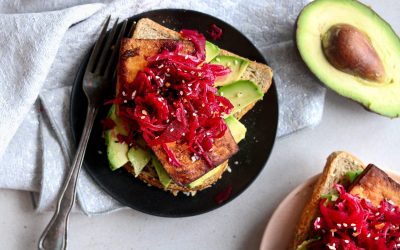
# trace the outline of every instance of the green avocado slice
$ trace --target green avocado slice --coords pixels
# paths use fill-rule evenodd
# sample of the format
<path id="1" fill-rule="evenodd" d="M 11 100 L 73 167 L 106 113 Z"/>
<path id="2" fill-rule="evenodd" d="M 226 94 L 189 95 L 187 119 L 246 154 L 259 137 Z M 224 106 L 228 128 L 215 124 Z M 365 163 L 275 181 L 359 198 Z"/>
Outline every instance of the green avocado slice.
<path id="1" fill-rule="evenodd" d="M 301 56 L 309 68 L 325 85 L 341 95 L 354 100 L 364 106 L 369 110 L 388 117 L 400 117 L 400 40 L 389 24 L 380 17 L 369 7 L 357 1 L 351 0 L 315 0 L 305 7 L 298 18 L 296 34 L 296 43 Z M 369 80 L 339 70 L 330 64 L 324 53 L 322 44 L 324 36 L 330 28 L 339 24 L 343 24 L 350 25 L 356 28 L 366 36 L 379 58 L 382 62 L 385 73 L 383 81 L 378 82 L 373 80 Z"/>
<path id="2" fill-rule="evenodd" d="M 208 62 L 209 62 L 215 58 L 220 52 L 220 48 L 214 44 L 210 42 L 206 41 L 205 49 L 206 53 L 206 57 L 205 61 Z"/>
<path id="3" fill-rule="evenodd" d="M 113 171 L 125 165 L 128 161 L 128 155 L 127 157 L 128 150 L 128 146 L 126 143 L 122 143 L 118 142 L 117 134 L 127 135 L 127 131 L 126 127 L 123 123 L 123 121 L 116 116 L 115 111 L 115 107 L 116 106 L 112 105 L 107 116 L 107 117 L 115 122 L 116 126 L 109 130 L 105 131 L 105 140 L 107 147 L 107 155 L 109 162 L 111 171 Z"/>
<path id="4" fill-rule="evenodd" d="M 236 143 L 238 143 L 245 138 L 245 137 L 247 130 L 245 126 L 238 120 L 233 116 L 229 116 L 225 118 L 225 121 Z"/>
<path id="5" fill-rule="evenodd" d="M 246 107 L 248 105 L 263 98 L 263 93 L 259 87 L 253 82 L 249 80 L 240 80 L 230 84 L 220 87 L 218 91 L 220 95 L 225 97 L 232 103 L 234 107 L 231 113 L 232 115 Z"/>
<path id="6" fill-rule="evenodd" d="M 152 158 L 152 164 L 155 168 L 156 171 L 159 178 L 159 180 L 166 189 L 171 182 L 172 181 L 170 177 L 163 167 L 162 165 L 155 155 L 153 155 Z"/>
<path id="7" fill-rule="evenodd" d="M 222 65 L 229 68 L 230 68 L 231 72 L 227 75 L 216 79 L 214 86 L 222 86 L 231 83 L 240 79 L 240 78 L 247 68 L 249 64 L 248 60 L 232 56 L 222 55 L 218 55 L 209 63 Z"/>
<path id="8" fill-rule="evenodd" d="M 135 175 L 136 178 L 148 163 L 151 159 L 151 154 L 149 153 L 150 152 L 139 147 L 133 147 L 131 148 L 130 148 L 127 154 L 127 156 L 132 165 L 134 169 Z"/>

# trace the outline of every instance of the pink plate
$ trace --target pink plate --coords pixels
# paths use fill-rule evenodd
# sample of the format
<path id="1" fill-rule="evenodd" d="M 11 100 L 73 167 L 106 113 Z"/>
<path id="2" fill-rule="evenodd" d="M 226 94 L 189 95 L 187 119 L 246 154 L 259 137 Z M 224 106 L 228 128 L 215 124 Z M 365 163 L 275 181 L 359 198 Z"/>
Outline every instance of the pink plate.
<path id="1" fill-rule="evenodd" d="M 291 243 L 294 236 L 294 231 L 304 206 L 309 199 L 312 193 L 314 184 L 319 176 L 320 175 L 315 175 L 302 184 L 298 186 L 286 196 L 286 197 L 277 208 L 270 219 L 264 233 L 260 248 L 260 250 L 282 250 L 289 249 Z M 389 176 L 399 182 L 400 182 L 400 174 L 392 171 L 386 171 Z"/>

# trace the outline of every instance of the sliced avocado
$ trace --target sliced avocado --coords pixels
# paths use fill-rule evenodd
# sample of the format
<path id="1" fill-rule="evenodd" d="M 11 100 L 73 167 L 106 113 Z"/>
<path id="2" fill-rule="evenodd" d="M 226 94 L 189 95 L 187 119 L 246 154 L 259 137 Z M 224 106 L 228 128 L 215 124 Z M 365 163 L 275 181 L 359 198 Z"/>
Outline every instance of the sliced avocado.
<path id="1" fill-rule="evenodd" d="M 359 102 L 369 110 L 390 117 L 400 117 L 400 40 L 389 24 L 380 17 L 369 7 L 355 0 L 315 0 L 305 7 L 298 18 L 297 24 L 296 37 L 297 46 L 301 56 L 311 71 L 327 86 L 339 94 Z"/>
<path id="2" fill-rule="evenodd" d="M 189 188 L 193 188 L 197 187 L 201 185 L 208 179 L 213 176 L 221 170 L 224 166 L 224 164 L 223 164 L 221 165 L 220 165 L 211 170 L 198 179 L 189 184 L 188 185 Z"/>
<path id="3" fill-rule="evenodd" d="M 214 44 L 210 42 L 206 41 L 205 49 L 206 53 L 206 57 L 205 61 L 208 62 L 209 62 L 218 55 L 219 55 L 220 51 L 220 48 Z"/>
<path id="4" fill-rule="evenodd" d="M 229 68 L 230 68 L 231 72 L 227 75 L 220 78 L 217 78 L 214 85 L 217 86 L 222 86 L 238 80 L 239 80 L 243 73 L 245 71 L 249 64 L 248 60 L 232 56 L 222 55 L 218 55 L 209 63 L 222 65 Z"/>
<path id="5" fill-rule="evenodd" d="M 229 116 L 225 118 L 225 121 L 236 143 L 238 143 L 245 138 L 245 137 L 247 130 L 245 126 L 238 120 L 236 118 L 232 116 Z"/>
<path id="6" fill-rule="evenodd" d="M 128 154 L 128 145 L 125 143 L 119 143 L 117 136 L 119 134 L 127 135 L 127 131 L 122 121 L 116 116 L 115 111 L 115 107 L 113 104 L 110 109 L 107 117 L 115 122 L 116 126 L 109 130 L 105 131 L 105 140 L 107 147 L 107 155 L 110 165 L 111 170 L 115 170 L 125 165 L 128 161 L 127 152 Z"/>
<path id="7" fill-rule="evenodd" d="M 259 87 L 253 82 L 249 80 L 240 80 L 219 88 L 219 95 L 226 97 L 232 103 L 234 107 L 231 113 L 232 115 L 244 108 L 248 105 L 258 100 L 262 99 L 263 93 Z"/>
<path id="8" fill-rule="evenodd" d="M 311 240 L 307 240 L 303 242 L 298 246 L 297 246 L 296 250 L 307 250 L 308 246 L 312 243 L 317 241 L 320 239 L 309 239 Z"/>
<path id="9" fill-rule="evenodd" d="M 135 175 L 136 178 L 148 163 L 151 159 L 151 154 L 149 153 L 150 152 L 139 147 L 133 147 L 131 148 L 130 148 L 127 154 L 127 156 L 132 165 L 134 169 Z"/>
<path id="10" fill-rule="evenodd" d="M 160 162 L 154 154 L 152 157 L 152 165 L 154 166 L 160 181 L 162 185 L 163 185 L 166 189 L 171 182 L 171 179 L 167 172 L 165 170 Z"/>

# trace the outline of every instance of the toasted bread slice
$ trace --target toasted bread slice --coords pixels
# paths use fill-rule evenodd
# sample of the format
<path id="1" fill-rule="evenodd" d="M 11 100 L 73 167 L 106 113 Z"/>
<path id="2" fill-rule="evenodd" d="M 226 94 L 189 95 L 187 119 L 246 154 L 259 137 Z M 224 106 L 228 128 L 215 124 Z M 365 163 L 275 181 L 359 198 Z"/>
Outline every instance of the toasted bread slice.
<path id="1" fill-rule="evenodd" d="M 382 200 L 388 199 L 395 203 L 395 204 L 400 205 L 400 184 L 395 181 L 391 178 L 383 171 L 372 164 L 369 164 L 362 174 L 357 178 L 348 191 L 352 194 L 371 201 L 374 206 L 379 206 Z"/>
<path id="2" fill-rule="evenodd" d="M 117 81 L 117 94 L 119 93 L 121 84 L 128 84 L 133 82 L 138 72 L 144 68 L 147 64 L 146 57 L 157 55 L 165 47 L 170 48 L 176 46 L 179 40 L 163 39 L 124 39 L 121 45 Z M 186 144 L 169 143 L 168 146 L 182 164 L 182 167 L 176 167 L 169 163 L 168 157 L 163 149 L 159 146 L 152 147 L 152 149 L 175 184 L 175 185 L 170 185 L 169 189 L 176 190 L 177 184 L 184 186 L 199 178 L 211 169 L 203 159 L 199 159 L 193 162 L 191 161 L 192 155 Z M 213 149 L 208 155 L 210 158 L 213 166 L 218 166 L 228 159 L 238 151 L 238 147 L 229 130 L 227 130 L 224 136 L 216 140 L 214 144 Z M 156 179 L 156 173 L 150 171 L 138 176 L 139 179 L 145 179 L 150 184 L 154 184 L 154 186 L 162 186 Z M 183 41 L 183 53 L 191 54 L 194 50 L 193 44 L 189 41 Z M 128 164 L 126 167 L 129 172 L 133 172 L 133 168 Z M 217 180 L 221 176 L 222 172 L 217 174 L 213 180 Z M 206 183 L 201 185 L 205 187 L 210 185 Z M 188 188 L 182 188 L 185 190 Z"/>
<path id="3" fill-rule="evenodd" d="M 364 164 L 354 156 L 345 152 L 338 151 L 331 154 L 327 159 L 323 172 L 316 183 L 310 200 L 304 208 L 296 228 L 294 240 L 292 249 L 295 249 L 304 241 L 313 237 L 311 234 L 312 224 L 313 220 L 319 215 L 319 205 L 320 199 L 323 194 L 328 194 L 334 188 L 334 184 L 340 183 L 348 171 L 357 171 L 365 169 Z"/>
<path id="4" fill-rule="evenodd" d="M 137 22 L 133 37 L 137 39 L 182 39 L 180 33 L 173 30 L 167 28 L 147 18 L 142 18 Z M 264 64 L 259 63 L 254 61 L 250 61 L 249 65 L 246 70 L 243 74 L 241 79 L 246 80 L 250 80 L 256 83 L 265 94 L 271 86 L 273 73 L 271 68 Z M 255 106 L 255 102 L 243 108 L 240 112 L 235 114 L 236 118 L 240 119 L 250 110 Z M 225 50 L 221 49 L 221 54 L 226 55 L 231 55 L 237 57 L 244 58 L 239 56 Z"/>

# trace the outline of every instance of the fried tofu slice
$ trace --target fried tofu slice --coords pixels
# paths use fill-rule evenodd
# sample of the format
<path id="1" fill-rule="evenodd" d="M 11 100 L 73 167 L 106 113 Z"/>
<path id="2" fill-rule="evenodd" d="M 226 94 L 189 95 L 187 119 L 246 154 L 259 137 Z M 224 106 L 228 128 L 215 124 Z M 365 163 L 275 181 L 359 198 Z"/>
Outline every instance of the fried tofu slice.
<path id="1" fill-rule="evenodd" d="M 128 83 L 128 84 L 133 82 L 138 72 L 144 69 L 147 64 L 146 58 L 152 56 L 156 55 L 164 49 L 172 49 L 176 46 L 178 42 L 183 42 L 183 49 L 182 53 L 188 54 L 192 54 L 195 50 L 193 43 L 189 41 L 183 41 L 168 39 L 160 39 L 156 40 L 148 39 L 136 39 L 126 38 L 122 40 L 120 51 L 120 55 L 118 67 L 117 84 L 116 88 L 117 96 L 120 91 L 122 84 Z"/>
<path id="2" fill-rule="evenodd" d="M 362 198 L 370 200 L 374 206 L 378 206 L 384 200 L 392 200 L 395 204 L 400 205 L 400 184 L 395 181 L 391 178 L 383 171 L 374 165 L 370 163 L 363 172 L 355 181 L 349 189 L 349 194 L 356 195 Z"/>
<path id="3" fill-rule="evenodd" d="M 211 168 L 204 159 L 199 157 L 194 157 L 187 144 L 177 142 L 167 143 L 167 145 L 181 164 L 180 168 L 170 163 L 166 154 L 161 145 L 152 147 L 152 149 L 162 164 L 164 168 L 171 178 L 176 184 L 184 186 L 196 180 L 205 174 L 213 168 L 221 164 L 239 151 L 238 146 L 228 128 L 223 137 L 216 139 L 212 149 L 207 155 L 210 159 L 213 166 Z"/>

